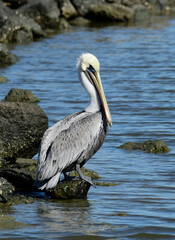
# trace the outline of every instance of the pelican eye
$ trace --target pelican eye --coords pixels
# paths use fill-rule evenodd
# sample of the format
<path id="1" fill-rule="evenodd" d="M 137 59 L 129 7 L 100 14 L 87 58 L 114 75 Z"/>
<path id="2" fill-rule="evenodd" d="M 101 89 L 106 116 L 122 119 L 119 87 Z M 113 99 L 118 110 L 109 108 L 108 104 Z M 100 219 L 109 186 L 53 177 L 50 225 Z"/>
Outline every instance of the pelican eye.
<path id="1" fill-rule="evenodd" d="M 93 67 L 92 65 L 88 65 L 90 66 L 86 69 L 89 71 L 91 71 L 95 76 L 96 71 Z"/>
<path id="2" fill-rule="evenodd" d="M 96 70 L 91 66 L 93 65 L 89 65 L 89 67 L 87 67 L 85 71 L 83 71 L 85 74 L 87 78 L 90 82 L 93 86 L 94 84 L 93 79 L 91 75 L 94 74 L 92 75 L 96 76 Z"/>

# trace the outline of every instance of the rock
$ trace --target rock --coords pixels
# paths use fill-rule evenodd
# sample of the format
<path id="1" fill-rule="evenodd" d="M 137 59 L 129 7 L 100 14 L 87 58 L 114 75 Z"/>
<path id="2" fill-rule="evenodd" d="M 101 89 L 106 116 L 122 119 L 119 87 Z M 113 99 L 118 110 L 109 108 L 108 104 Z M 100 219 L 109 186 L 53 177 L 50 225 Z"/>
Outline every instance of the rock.
<path id="1" fill-rule="evenodd" d="M 116 148 L 121 148 L 127 150 L 140 150 L 145 151 L 149 153 L 166 153 L 170 151 L 171 150 L 167 147 L 166 143 L 161 140 L 149 140 L 143 143 L 132 142 L 128 142 Z"/>
<path id="2" fill-rule="evenodd" d="M 83 174 L 83 175 L 91 177 L 93 179 L 99 179 L 100 177 L 97 172 L 86 169 L 83 167 L 82 166 L 81 170 Z M 69 175 L 70 177 L 79 176 L 79 175 L 77 171 L 73 171 L 69 173 Z"/>
<path id="3" fill-rule="evenodd" d="M 134 17 L 134 10 L 128 7 L 124 6 L 120 4 L 112 3 L 113 4 L 109 4 L 105 3 L 107 4 L 94 4 L 90 5 L 89 13 L 89 17 L 96 20 L 109 21 L 128 21 L 133 19 Z"/>
<path id="4" fill-rule="evenodd" d="M 0 159 L 0 169 L 6 168 L 7 166 L 7 161 L 3 159 Z"/>
<path id="5" fill-rule="evenodd" d="M 44 33 L 41 29 L 40 25 L 35 22 L 30 18 L 25 16 L 18 11 L 12 10 L 3 5 L 1 1 L 0 3 L 0 27 L 1 25 L 0 32 L 0 41 L 3 42 L 17 42 L 22 43 L 24 42 L 33 40 L 33 38 L 43 37 Z"/>
<path id="6" fill-rule="evenodd" d="M 90 26 L 91 23 L 93 23 L 89 20 L 85 18 L 81 17 L 78 17 L 70 21 L 70 24 L 74 26 Z"/>
<path id="7" fill-rule="evenodd" d="M 59 28 L 60 30 L 64 30 L 70 28 L 70 24 L 69 23 L 66 19 L 61 17 L 59 23 Z"/>
<path id="8" fill-rule="evenodd" d="M 50 196 L 55 199 L 62 199 L 66 200 L 67 199 L 77 199 L 86 198 L 87 196 L 88 191 L 91 185 L 87 182 L 83 180 L 74 180 L 70 181 L 67 181 L 61 182 L 55 187 L 46 191 L 46 194 Z"/>
<path id="9" fill-rule="evenodd" d="M 14 88 L 10 90 L 8 94 L 5 98 L 4 101 L 13 102 L 21 102 L 34 103 L 38 103 L 39 101 L 39 100 L 34 94 L 27 90 L 23 89 L 20 89 Z"/>
<path id="10" fill-rule="evenodd" d="M 13 185 L 6 180 L 5 178 L 1 177 L 0 178 L 0 202 L 7 203 L 5 202 L 9 202 L 8 201 L 15 189 Z"/>
<path id="11" fill-rule="evenodd" d="M 84 17 L 85 15 L 86 17 L 89 13 L 89 9 L 91 4 L 100 4 L 105 3 L 105 0 L 71 0 L 71 1 L 79 15 Z"/>
<path id="12" fill-rule="evenodd" d="M 17 61 L 17 57 L 14 54 L 10 53 L 10 52 L 6 45 L 1 43 L 0 44 L 0 67 L 4 67 L 5 65 L 9 65 L 13 64 Z M 1 79 L 2 81 L 2 78 Z"/>
<path id="13" fill-rule="evenodd" d="M 55 1 L 53 0 L 29 0 L 31 1 L 27 4 L 21 7 L 19 10 L 22 14 L 26 16 L 26 15 L 33 19 L 36 22 L 43 28 L 41 29 L 48 29 L 46 28 L 56 29 L 58 28 L 58 24 L 59 20 L 60 12 Z"/>
<path id="14" fill-rule="evenodd" d="M 8 82 L 8 79 L 5 77 L 4 76 L 0 76 L 0 83 Z"/>
<path id="15" fill-rule="evenodd" d="M 37 161 L 33 159 L 31 159 L 17 158 L 14 164 L 6 165 L 6 167 L 0 168 L 1 169 L 0 173 L 0 177 L 4 177 L 5 178 L 11 183 L 15 186 L 16 190 L 31 191 L 36 190 L 35 186 L 34 188 L 34 183 L 36 178 L 37 168 Z"/>
<path id="16" fill-rule="evenodd" d="M 116 186 L 119 184 L 107 182 L 97 182 L 99 181 L 95 182 L 97 181 L 94 182 L 95 186 L 103 186 L 107 187 L 112 186 Z"/>
<path id="17" fill-rule="evenodd" d="M 5 5 L 13 9 L 19 8 L 21 6 L 25 4 L 29 1 L 31 0 L 4 0 L 2 1 L 6 4 Z"/>
<path id="18" fill-rule="evenodd" d="M 60 9 L 61 13 L 62 16 L 66 19 L 70 19 L 74 18 L 78 15 L 76 10 L 75 8 L 69 0 L 58 0 L 58 5 Z"/>
<path id="19" fill-rule="evenodd" d="M 15 159 L 18 157 L 32 158 L 38 151 L 39 145 L 42 138 L 43 134 L 48 127 L 48 119 L 46 115 L 43 111 L 37 104 L 23 103 L 12 102 L 0 101 L 0 157 L 6 159 Z"/>
<path id="20" fill-rule="evenodd" d="M 126 6 L 131 7 L 134 5 L 141 4 L 141 0 L 121 0 L 121 4 Z"/>
<path id="21" fill-rule="evenodd" d="M 142 22 L 149 21 L 151 17 L 151 15 L 147 8 L 144 6 L 140 4 L 136 5 L 133 6 L 134 14 L 134 22 Z"/>
<path id="22" fill-rule="evenodd" d="M 2 177 L 6 179 L 15 186 L 16 189 L 19 190 L 30 191 L 34 189 L 34 179 L 29 175 L 20 171 L 20 170 L 15 169 L 15 170 L 8 169 L 4 169 L 0 171 L 0 177 Z"/>
<path id="23" fill-rule="evenodd" d="M 33 182 L 35 181 L 37 173 L 37 160 L 32 159 L 18 158 L 17 157 L 15 164 L 14 163 L 12 167 L 11 166 L 11 170 L 12 170 L 22 173 L 26 174 L 31 176 L 33 180 L 31 181 Z"/>

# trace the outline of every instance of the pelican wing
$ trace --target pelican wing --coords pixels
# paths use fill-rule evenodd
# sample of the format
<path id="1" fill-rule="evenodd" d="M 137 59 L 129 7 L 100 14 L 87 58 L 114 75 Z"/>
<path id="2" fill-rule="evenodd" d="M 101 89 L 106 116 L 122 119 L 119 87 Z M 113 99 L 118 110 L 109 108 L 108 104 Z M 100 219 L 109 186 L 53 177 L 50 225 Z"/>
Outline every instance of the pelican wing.
<path id="1" fill-rule="evenodd" d="M 54 176 L 57 172 L 61 172 L 73 163 L 77 161 L 81 155 L 81 158 L 85 157 L 87 150 L 88 152 L 92 148 L 100 130 L 101 122 L 101 117 L 100 113 L 90 114 L 92 113 L 81 113 L 81 118 L 79 117 L 77 121 L 73 121 L 68 128 L 65 129 L 60 132 L 51 143 L 47 150 L 45 160 L 40 163 L 40 167 L 39 171 L 38 178 L 41 181 L 48 179 Z"/>
<path id="2" fill-rule="evenodd" d="M 38 167 L 39 169 L 41 165 L 42 167 L 42 162 L 44 162 L 46 158 L 46 154 L 51 144 L 60 132 L 66 129 L 71 125 L 72 121 L 73 121 L 81 114 L 77 112 L 78 113 L 74 113 L 65 118 L 64 118 L 55 124 L 51 127 L 46 130 L 43 136 L 40 147 L 39 151 L 38 162 Z"/>

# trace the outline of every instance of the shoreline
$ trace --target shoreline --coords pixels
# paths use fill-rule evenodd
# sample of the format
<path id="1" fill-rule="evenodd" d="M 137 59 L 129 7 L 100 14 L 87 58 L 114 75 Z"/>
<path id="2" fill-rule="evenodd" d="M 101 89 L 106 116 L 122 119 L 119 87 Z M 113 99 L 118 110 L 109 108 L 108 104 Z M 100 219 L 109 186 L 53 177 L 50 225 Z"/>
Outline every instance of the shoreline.
<path id="1" fill-rule="evenodd" d="M 120 0 L 98 0 L 94 1 L 90 0 L 77 1 L 73 0 L 29 0 L 17 1 L 4 0 L 0 2 L 0 23 L 1 27 L 0 32 L 0 67 L 11 65 L 18 61 L 18 57 L 11 54 L 9 46 L 15 44 L 23 44 L 42 39 L 51 35 L 57 34 L 61 31 L 68 30 L 76 26 L 85 26 L 89 27 L 97 25 L 97 26 L 122 24 L 126 26 L 132 24 L 142 24 L 149 23 L 155 15 L 156 16 L 163 15 L 174 16 L 175 12 L 175 1 L 171 0 L 159 1 L 132 0 L 134 1 Z"/>

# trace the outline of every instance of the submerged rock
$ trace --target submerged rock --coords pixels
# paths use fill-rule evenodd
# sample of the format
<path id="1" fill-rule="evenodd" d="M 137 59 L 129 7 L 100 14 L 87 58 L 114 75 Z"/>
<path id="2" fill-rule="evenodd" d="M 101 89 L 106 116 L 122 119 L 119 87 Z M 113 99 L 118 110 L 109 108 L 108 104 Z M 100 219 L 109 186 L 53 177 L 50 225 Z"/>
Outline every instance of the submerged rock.
<path id="1" fill-rule="evenodd" d="M 20 89 L 14 88 L 12 89 L 11 89 L 6 97 L 5 97 L 4 101 L 13 102 L 23 102 L 34 103 L 38 103 L 39 101 L 39 100 L 34 94 L 27 90 L 23 89 Z"/>
<path id="2" fill-rule="evenodd" d="M 167 146 L 165 142 L 161 140 L 149 140 L 143 143 L 135 142 L 128 142 L 116 148 L 121 148 L 127 150 L 140 150 L 150 153 L 166 153 L 170 151 L 170 150 Z"/>
<path id="3" fill-rule="evenodd" d="M 78 199 L 85 198 L 87 197 L 88 189 L 89 191 L 91 184 L 83 180 L 73 180 L 71 181 L 67 181 L 61 182 L 55 187 L 46 191 L 46 194 L 50 196 L 55 199 L 65 199 L 63 200 L 70 199 Z"/>
<path id="4" fill-rule="evenodd" d="M 9 65 L 13 64 L 17 61 L 17 57 L 9 51 L 9 50 L 5 44 L 0 43 L 0 67 L 4 67 L 5 65 Z"/>
<path id="5" fill-rule="evenodd" d="M 6 180 L 5 178 L 1 177 L 0 178 L 0 202 L 7 203 L 5 202 L 9 202 L 8 201 L 15 189 L 13 185 Z"/>
<path id="6" fill-rule="evenodd" d="M 107 182 L 102 182 L 96 181 L 94 182 L 95 186 L 102 186 L 107 187 L 112 186 L 116 186 L 119 184 Z"/>
<path id="7" fill-rule="evenodd" d="M 5 77 L 4 76 L 0 76 L 0 83 L 8 82 L 8 79 Z"/>
<path id="8" fill-rule="evenodd" d="M 32 158 L 38 151 L 39 145 L 43 135 L 45 131 L 48 127 L 48 119 L 46 115 L 42 109 L 36 104 L 27 103 L 11 102 L 1 101 L 0 104 L 0 157 L 6 159 L 16 159 L 17 157 Z"/>

